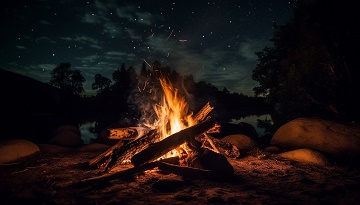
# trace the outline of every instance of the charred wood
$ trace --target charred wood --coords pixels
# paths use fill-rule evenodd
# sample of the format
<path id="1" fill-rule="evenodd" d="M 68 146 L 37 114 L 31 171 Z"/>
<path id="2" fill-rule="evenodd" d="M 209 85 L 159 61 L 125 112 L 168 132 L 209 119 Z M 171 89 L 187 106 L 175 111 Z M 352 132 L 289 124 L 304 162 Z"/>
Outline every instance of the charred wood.
<path id="1" fill-rule="evenodd" d="M 145 135 L 149 133 L 150 129 L 149 128 L 141 127 L 126 127 L 122 128 L 111 128 L 106 130 L 106 136 L 110 139 L 129 140 L 134 140 Z"/>
<path id="2" fill-rule="evenodd" d="M 193 118 L 196 123 L 199 123 L 205 120 L 206 120 L 206 119 L 208 115 L 214 108 L 209 102 L 204 106 L 202 108 L 202 110 L 201 108 L 199 112 L 198 110 L 198 112 Z"/>
<path id="3" fill-rule="evenodd" d="M 198 136 L 197 135 L 196 140 L 202 142 L 204 148 L 205 147 L 214 150 L 213 146 L 214 147 L 217 147 L 216 148 L 219 152 L 220 153 L 228 157 L 233 158 L 237 158 L 240 156 L 240 152 L 238 148 L 234 145 L 228 142 L 223 141 L 219 139 L 215 138 L 210 135 L 203 135 L 205 134 Z M 206 140 L 209 139 L 211 140 Z"/>
<path id="4" fill-rule="evenodd" d="M 100 155 L 96 157 L 88 162 L 88 166 L 91 168 L 100 168 L 109 163 L 110 158 L 112 154 L 115 149 L 119 149 L 120 147 L 124 145 L 124 142 L 122 141 L 120 141 L 114 145 Z"/>
<path id="5" fill-rule="evenodd" d="M 140 166 L 134 166 L 130 168 L 123 170 L 110 172 L 93 177 L 82 180 L 80 183 L 97 182 L 101 181 L 102 180 L 110 180 L 116 178 L 128 179 L 135 175 L 143 172 L 149 170 L 153 169 L 157 167 L 162 163 L 177 165 L 179 164 L 179 157 L 169 157 L 171 158 L 167 158 L 152 162 L 144 164 Z"/>
<path id="6" fill-rule="evenodd" d="M 202 169 L 198 168 L 183 166 L 175 165 L 163 162 L 159 164 L 158 168 L 163 171 L 166 172 L 175 174 L 186 178 L 195 179 L 212 179 L 217 180 L 228 179 L 232 177 L 234 173 L 229 173 L 211 170 Z"/>
<path id="7" fill-rule="evenodd" d="M 157 130 L 151 130 L 149 133 L 133 141 L 131 141 L 125 144 L 121 141 L 97 157 L 89 161 L 89 167 L 96 167 L 102 171 L 109 171 L 116 166 L 121 164 L 125 161 L 130 161 L 131 157 L 135 154 L 145 149 L 148 145 L 159 141 L 158 133 Z"/>
<path id="8" fill-rule="evenodd" d="M 192 138 L 194 138 L 199 135 L 200 135 L 215 126 L 216 120 L 210 119 L 203 122 L 193 126 L 189 127 L 171 135 L 164 139 L 158 142 L 153 144 L 142 151 L 137 153 L 131 158 L 131 162 L 136 166 L 141 165 L 147 162 L 155 160 L 160 157 L 184 143 Z"/>

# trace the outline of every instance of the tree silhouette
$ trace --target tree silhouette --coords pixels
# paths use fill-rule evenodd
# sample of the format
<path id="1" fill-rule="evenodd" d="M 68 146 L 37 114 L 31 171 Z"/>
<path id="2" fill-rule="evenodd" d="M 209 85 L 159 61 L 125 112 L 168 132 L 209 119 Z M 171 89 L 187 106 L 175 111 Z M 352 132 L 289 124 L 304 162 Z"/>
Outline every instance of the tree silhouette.
<path id="1" fill-rule="evenodd" d="M 268 47 L 257 53 L 259 62 L 253 72 L 252 78 L 259 82 L 260 86 L 253 88 L 256 96 L 266 96 L 267 100 L 275 109 L 273 119 L 281 123 L 297 117 L 308 116 L 313 116 L 343 120 L 356 120 L 359 113 L 359 100 L 354 99 L 354 95 L 359 92 L 360 85 L 358 80 L 359 76 L 358 63 L 353 52 L 359 46 L 358 32 L 355 25 L 358 13 L 354 9 L 354 5 L 350 3 L 345 3 L 338 1 L 326 1 L 322 0 L 310 1 L 298 1 L 293 16 L 286 25 L 274 25 L 275 31 L 273 37 L 274 47 Z"/>
<path id="2" fill-rule="evenodd" d="M 49 84 L 53 86 L 79 96 L 80 94 L 84 92 L 83 83 L 85 82 L 85 78 L 82 75 L 80 70 L 72 70 L 71 68 L 71 64 L 69 63 L 61 63 L 51 71 L 51 78 L 49 82 Z"/>
<path id="3" fill-rule="evenodd" d="M 97 90 L 99 91 L 97 92 L 103 92 L 105 90 L 109 89 L 111 84 L 111 80 L 105 77 L 100 74 L 96 74 L 94 77 L 94 83 L 92 85 L 92 89 Z"/>

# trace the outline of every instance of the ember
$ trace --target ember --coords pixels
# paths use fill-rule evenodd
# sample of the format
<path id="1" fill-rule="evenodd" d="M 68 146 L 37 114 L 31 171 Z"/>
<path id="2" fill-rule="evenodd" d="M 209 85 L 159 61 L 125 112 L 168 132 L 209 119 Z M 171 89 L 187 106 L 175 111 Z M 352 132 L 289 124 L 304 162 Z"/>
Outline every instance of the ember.
<path id="1" fill-rule="evenodd" d="M 215 108 L 208 103 L 195 115 L 188 110 L 188 105 L 186 101 L 171 84 L 171 83 L 164 78 L 159 79 L 163 93 L 163 97 L 160 104 L 152 105 L 157 116 L 156 122 L 150 122 L 144 123 L 144 127 L 117 128 L 108 130 L 108 137 L 114 139 L 119 139 L 118 143 L 97 157 L 89 161 L 89 166 L 95 168 L 112 173 L 97 177 L 87 180 L 106 178 L 115 174 L 134 174 L 156 168 L 185 176 L 210 176 L 214 177 L 225 176 L 233 173 L 233 169 L 226 157 L 236 158 L 240 155 L 239 150 L 233 145 L 215 138 L 207 133 L 220 132 L 220 125 L 208 114 Z M 133 167 L 120 171 L 113 171 L 131 161 Z"/>

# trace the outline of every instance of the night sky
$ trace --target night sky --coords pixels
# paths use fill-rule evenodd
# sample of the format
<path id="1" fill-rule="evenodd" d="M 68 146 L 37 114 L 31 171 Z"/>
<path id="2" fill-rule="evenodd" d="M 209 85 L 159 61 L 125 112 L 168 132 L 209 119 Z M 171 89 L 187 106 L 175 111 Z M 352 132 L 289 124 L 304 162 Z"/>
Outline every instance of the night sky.
<path id="1" fill-rule="evenodd" d="M 27 1 L 7 0 L 1 2 L 0 11 L 0 16 L 2 27 L 0 34 L 0 67 L 45 82 L 49 82 L 51 70 L 55 68 L 59 63 L 66 62 L 71 63 L 71 68 L 80 70 L 86 79 L 84 86 L 87 94 L 92 94 L 91 85 L 94 81 L 94 75 L 99 73 L 111 80 L 111 74 L 124 63 L 126 68 L 133 66 L 139 71 L 144 60 L 151 65 L 156 59 L 160 61 L 163 66 L 167 66 L 183 75 L 193 74 L 195 81 L 204 81 L 212 84 L 221 90 L 225 87 L 231 92 L 235 92 L 253 96 L 252 88 L 258 85 L 250 76 L 257 63 L 255 52 L 260 51 L 266 46 L 271 46 L 270 38 L 273 34 L 273 23 L 283 24 L 287 22 L 291 16 L 293 7 L 296 0 L 262 0 L 206 1 L 198 0 L 188 1 L 154 0 L 150 1 L 82 0 L 31 0 Z"/>

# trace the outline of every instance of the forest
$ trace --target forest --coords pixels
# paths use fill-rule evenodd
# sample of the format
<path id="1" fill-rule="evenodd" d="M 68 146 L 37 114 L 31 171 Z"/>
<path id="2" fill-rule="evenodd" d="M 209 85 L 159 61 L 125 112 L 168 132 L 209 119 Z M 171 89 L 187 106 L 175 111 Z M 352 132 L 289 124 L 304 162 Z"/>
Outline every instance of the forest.
<path id="1" fill-rule="evenodd" d="M 360 87 L 359 62 L 357 58 L 357 50 L 360 46 L 359 33 L 357 26 L 359 14 L 351 4 L 331 2 L 319 0 L 317 1 L 298 1 L 294 9 L 292 18 L 286 23 L 281 25 L 274 24 L 274 32 L 271 39 L 273 46 L 264 48 L 256 53 L 258 57 L 258 64 L 253 68 L 252 77 L 260 85 L 253 88 L 255 98 L 239 93 L 230 93 L 226 88 L 220 89 L 204 81 L 196 82 L 192 75 L 182 75 L 175 70 L 171 70 L 171 65 L 161 65 L 159 61 L 155 61 L 150 65 L 143 62 L 142 67 L 138 69 L 132 66 L 126 67 L 124 62 L 119 64 L 119 68 L 114 68 L 111 79 L 100 74 L 96 74 L 92 83 L 92 88 L 97 94 L 93 96 L 85 96 L 83 85 L 85 79 L 80 70 L 71 67 L 71 63 L 67 62 L 59 63 L 51 72 L 51 78 L 48 85 L 72 96 L 61 102 L 43 104 L 41 108 L 33 101 L 33 106 L 26 111 L 24 97 L 28 96 L 28 103 L 32 97 L 28 93 L 21 96 L 16 92 L 4 91 L 2 95 L 6 96 L 4 112 L 9 125 L 19 123 L 19 114 L 25 119 L 24 114 L 28 111 L 54 113 L 63 119 L 61 123 L 79 124 L 88 121 L 97 121 L 97 128 L 92 132 L 97 133 L 110 124 L 117 123 L 121 126 L 132 126 L 136 125 L 146 118 L 154 116 L 151 107 L 158 102 L 161 96 L 159 82 L 160 76 L 168 79 L 189 104 L 189 110 L 196 112 L 209 101 L 215 108 L 213 115 L 221 123 L 227 123 L 232 119 L 238 119 L 250 115 L 271 114 L 271 120 L 258 120 L 258 127 L 266 128 L 265 135 L 270 137 L 283 124 L 293 119 L 301 117 L 315 117 L 359 124 L 358 117 L 360 113 L 358 96 Z M 2 87 L 11 88 L 10 82 L 2 81 Z M 47 102 L 45 95 L 41 95 L 40 102 Z M 12 112 L 10 107 L 16 107 Z"/>

